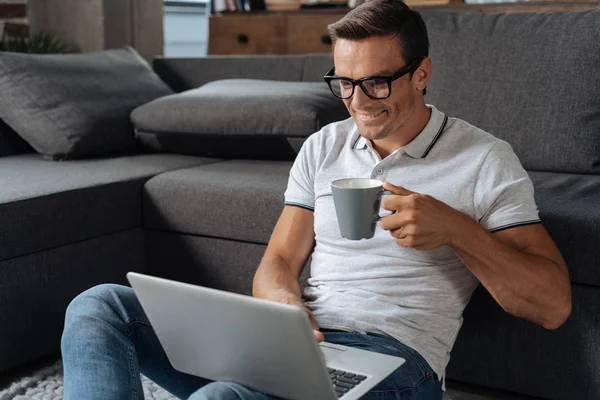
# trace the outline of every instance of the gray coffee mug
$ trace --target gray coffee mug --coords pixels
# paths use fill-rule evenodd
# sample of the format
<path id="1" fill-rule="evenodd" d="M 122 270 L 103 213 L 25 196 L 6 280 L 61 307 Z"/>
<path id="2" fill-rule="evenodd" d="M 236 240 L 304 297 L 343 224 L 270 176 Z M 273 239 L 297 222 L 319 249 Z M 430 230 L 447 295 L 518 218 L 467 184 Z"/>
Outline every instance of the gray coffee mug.
<path id="1" fill-rule="evenodd" d="M 374 179 L 362 178 L 350 178 L 337 180 L 332 182 L 331 186 L 338 223 L 342 237 L 352 240 L 369 239 L 373 237 L 375 233 L 376 223 L 384 218 L 378 214 L 382 197 L 386 195 L 391 195 L 395 193 L 383 190 L 382 186 L 384 182 Z"/>

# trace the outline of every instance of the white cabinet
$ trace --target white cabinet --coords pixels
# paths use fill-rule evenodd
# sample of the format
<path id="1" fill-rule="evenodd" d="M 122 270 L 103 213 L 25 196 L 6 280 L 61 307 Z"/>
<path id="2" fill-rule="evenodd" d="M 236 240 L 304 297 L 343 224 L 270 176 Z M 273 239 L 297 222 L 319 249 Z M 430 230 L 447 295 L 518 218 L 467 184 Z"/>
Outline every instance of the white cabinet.
<path id="1" fill-rule="evenodd" d="M 208 51 L 208 19 L 210 12 L 210 2 L 203 0 L 179 0 L 175 1 L 169 0 L 164 0 L 164 55 L 167 57 L 202 57 L 207 55 Z"/>

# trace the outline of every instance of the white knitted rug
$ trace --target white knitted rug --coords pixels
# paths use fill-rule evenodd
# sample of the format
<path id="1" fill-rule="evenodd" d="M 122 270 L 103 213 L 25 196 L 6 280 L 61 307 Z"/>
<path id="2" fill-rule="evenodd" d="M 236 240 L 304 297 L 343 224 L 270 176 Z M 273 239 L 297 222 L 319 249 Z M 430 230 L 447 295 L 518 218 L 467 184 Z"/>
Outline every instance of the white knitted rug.
<path id="1" fill-rule="evenodd" d="M 63 400 L 63 376 L 62 361 L 59 360 L 53 364 L 14 382 L 8 388 L 0 388 L 0 400 Z M 142 382 L 145 400 L 177 400 L 179 399 L 168 392 L 146 377 L 142 375 Z M 505 400 L 510 397 L 484 397 L 474 396 L 462 397 L 459 392 L 449 390 L 453 400 Z M 444 393 L 444 400 L 450 400 L 449 393 Z"/>
<path id="2" fill-rule="evenodd" d="M 63 400 L 63 385 L 62 364 L 60 360 L 55 363 L 13 383 L 8 387 L 0 390 L 0 400 Z M 142 376 L 142 381 L 144 392 L 145 400 L 176 400 L 178 399 L 144 376 Z"/>

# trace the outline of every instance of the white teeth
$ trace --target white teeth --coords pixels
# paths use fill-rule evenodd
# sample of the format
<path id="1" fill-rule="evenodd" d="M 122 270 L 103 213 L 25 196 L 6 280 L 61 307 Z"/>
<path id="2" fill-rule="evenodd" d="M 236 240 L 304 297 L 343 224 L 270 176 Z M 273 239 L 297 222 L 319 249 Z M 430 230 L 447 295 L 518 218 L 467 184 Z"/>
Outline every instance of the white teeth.
<path id="1" fill-rule="evenodd" d="M 373 119 L 378 116 L 384 112 L 384 110 L 383 110 L 376 113 L 368 115 L 360 114 L 358 115 L 362 118 L 360 119 L 366 120 Z"/>

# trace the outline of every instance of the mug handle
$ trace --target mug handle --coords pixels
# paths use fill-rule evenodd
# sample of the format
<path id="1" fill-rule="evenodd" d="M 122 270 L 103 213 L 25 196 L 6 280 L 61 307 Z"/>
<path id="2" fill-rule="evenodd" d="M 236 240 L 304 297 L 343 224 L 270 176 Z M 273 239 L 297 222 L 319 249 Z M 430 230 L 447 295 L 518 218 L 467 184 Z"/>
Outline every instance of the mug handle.
<path id="1" fill-rule="evenodd" d="M 379 199 L 380 201 L 383 196 L 391 195 L 395 195 L 395 193 L 391 191 L 386 190 L 382 190 L 382 191 L 379 195 Z M 378 222 L 382 220 L 383 218 L 393 214 L 396 212 L 391 212 L 393 213 L 383 216 L 378 215 L 380 214 L 375 214 L 375 221 Z"/>

